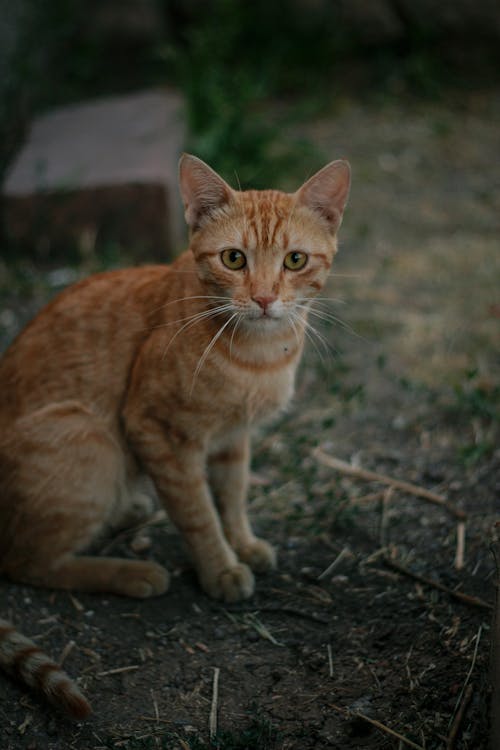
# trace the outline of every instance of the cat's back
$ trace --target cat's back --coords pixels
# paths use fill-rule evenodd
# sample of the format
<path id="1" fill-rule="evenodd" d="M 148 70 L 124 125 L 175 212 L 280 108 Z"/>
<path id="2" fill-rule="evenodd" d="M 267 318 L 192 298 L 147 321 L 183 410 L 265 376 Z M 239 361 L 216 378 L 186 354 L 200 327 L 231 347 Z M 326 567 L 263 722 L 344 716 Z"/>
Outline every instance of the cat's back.
<path id="1" fill-rule="evenodd" d="M 17 337 L 0 360 L 0 418 L 8 413 L 20 413 L 43 404 L 68 398 L 92 399 L 105 410 L 109 405 L 109 399 L 117 399 L 124 387 L 134 352 L 151 328 L 151 322 L 155 309 L 164 304 L 171 280 L 170 267 L 157 265 L 105 272 L 91 276 L 66 289 L 45 306 Z"/>

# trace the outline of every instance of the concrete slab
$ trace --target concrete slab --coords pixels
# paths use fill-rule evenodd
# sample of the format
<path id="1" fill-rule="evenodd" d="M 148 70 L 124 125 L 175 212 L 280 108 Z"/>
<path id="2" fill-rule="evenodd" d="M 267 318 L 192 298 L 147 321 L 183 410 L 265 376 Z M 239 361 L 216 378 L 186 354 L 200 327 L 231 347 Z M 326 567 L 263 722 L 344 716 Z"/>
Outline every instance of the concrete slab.
<path id="1" fill-rule="evenodd" d="M 78 242 L 93 235 L 97 242 L 116 242 L 157 259 L 172 255 L 182 247 L 186 235 L 177 186 L 177 163 L 183 148 L 184 132 L 181 97 L 176 93 L 164 90 L 152 90 L 129 95 L 104 98 L 54 110 L 35 119 L 24 146 L 7 172 L 2 191 L 4 200 L 4 220 L 7 233 L 14 242 L 32 245 L 34 250 L 45 254 L 56 253 L 68 242 Z"/>

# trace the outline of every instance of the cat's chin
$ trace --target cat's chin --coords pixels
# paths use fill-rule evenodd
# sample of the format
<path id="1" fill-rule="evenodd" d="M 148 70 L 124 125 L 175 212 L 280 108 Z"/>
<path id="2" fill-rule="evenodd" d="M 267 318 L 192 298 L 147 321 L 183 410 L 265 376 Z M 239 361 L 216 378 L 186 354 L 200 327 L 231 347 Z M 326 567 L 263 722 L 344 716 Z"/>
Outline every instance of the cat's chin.
<path id="1" fill-rule="evenodd" d="M 242 323 L 247 331 L 253 333 L 275 333 L 278 329 L 282 329 L 289 326 L 286 316 L 280 316 L 262 315 L 258 317 L 245 317 Z"/>

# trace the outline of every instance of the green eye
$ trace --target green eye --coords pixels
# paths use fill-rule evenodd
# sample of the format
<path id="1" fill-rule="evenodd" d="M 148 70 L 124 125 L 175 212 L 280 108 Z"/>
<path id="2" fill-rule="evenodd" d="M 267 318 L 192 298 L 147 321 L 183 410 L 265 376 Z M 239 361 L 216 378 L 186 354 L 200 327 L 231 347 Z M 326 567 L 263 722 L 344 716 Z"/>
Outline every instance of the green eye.
<path id="1" fill-rule="evenodd" d="M 285 268 L 294 271 L 302 269 L 306 265 L 308 258 L 307 254 L 299 251 L 292 251 L 285 256 L 284 263 Z"/>
<path id="2" fill-rule="evenodd" d="M 227 249 L 221 252 L 221 257 L 222 263 L 228 268 L 232 270 L 240 270 L 246 266 L 246 257 L 243 252 L 235 249 Z"/>

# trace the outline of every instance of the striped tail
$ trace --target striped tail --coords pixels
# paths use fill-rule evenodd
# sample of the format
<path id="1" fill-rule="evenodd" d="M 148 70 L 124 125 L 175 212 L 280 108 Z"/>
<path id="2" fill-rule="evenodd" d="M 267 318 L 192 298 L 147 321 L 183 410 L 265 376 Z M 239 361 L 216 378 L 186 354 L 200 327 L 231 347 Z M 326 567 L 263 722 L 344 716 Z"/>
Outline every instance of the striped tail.
<path id="1" fill-rule="evenodd" d="M 57 664 L 53 661 L 32 641 L 22 635 L 7 621 L 0 619 L 0 668 L 15 678 L 21 681 L 36 691 L 40 692 L 55 706 L 67 714 L 77 719 L 83 719 L 91 713 L 91 708 L 88 702 L 76 685 Z"/>

